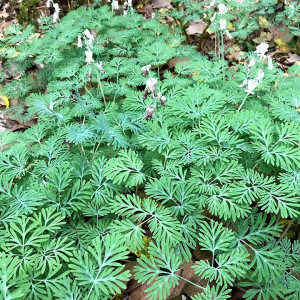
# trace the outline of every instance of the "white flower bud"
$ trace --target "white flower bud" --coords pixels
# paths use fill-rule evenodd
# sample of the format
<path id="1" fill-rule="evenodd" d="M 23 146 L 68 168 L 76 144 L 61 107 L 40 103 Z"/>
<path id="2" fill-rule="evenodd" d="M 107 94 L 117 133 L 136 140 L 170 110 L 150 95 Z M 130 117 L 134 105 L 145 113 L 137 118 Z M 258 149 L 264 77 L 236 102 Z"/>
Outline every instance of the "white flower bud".
<path id="1" fill-rule="evenodd" d="M 264 57 L 266 52 L 268 51 L 269 45 L 266 43 L 261 43 L 261 44 L 257 46 L 257 50 L 254 52 L 257 53 L 258 56 L 262 58 Z"/>
<path id="2" fill-rule="evenodd" d="M 210 4 L 210 6 L 214 6 L 216 1 L 217 0 L 212 0 Z"/>
<path id="3" fill-rule="evenodd" d="M 215 20 L 216 16 L 216 12 L 215 12 L 210 20 L 212 22 Z"/>
<path id="4" fill-rule="evenodd" d="M 258 82 L 262 82 L 262 80 L 264 77 L 264 73 L 261 68 L 260 70 L 259 68 L 258 74 L 256 78 L 256 79 Z"/>
<path id="5" fill-rule="evenodd" d="M 268 57 L 268 69 L 271 70 L 272 70 L 274 66 L 273 67 L 272 59 L 270 55 L 266 56 Z"/>
<path id="6" fill-rule="evenodd" d="M 154 115 L 155 109 L 156 108 L 152 108 L 148 105 L 146 106 L 146 110 L 145 119 L 148 121 L 150 121 L 152 117 L 153 113 Z"/>
<path id="7" fill-rule="evenodd" d="M 252 79 L 248 81 L 247 89 L 244 91 L 246 91 L 248 95 L 257 87 L 258 83 L 256 80 L 252 80 Z"/>
<path id="8" fill-rule="evenodd" d="M 238 86 L 242 88 L 243 88 L 247 85 L 248 81 L 248 80 L 245 79 L 241 85 Z"/>
<path id="9" fill-rule="evenodd" d="M 59 13 L 60 9 L 58 3 L 53 3 L 53 6 L 55 10 L 53 16 L 53 22 L 56 23 L 59 17 Z"/>
<path id="10" fill-rule="evenodd" d="M 226 19 L 221 19 L 220 22 L 220 29 L 222 30 L 226 30 Z"/>
<path id="11" fill-rule="evenodd" d="M 151 97 L 154 98 L 155 96 L 155 92 L 158 80 L 157 82 L 157 79 L 153 78 L 151 78 L 146 81 L 146 86 L 145 90 L 149 89 L 151 93 Z"/>
<path id="12" fill-rule="evenodd" d="M 78 40 L 77 45 L 78 48 L 82 48 L 83 44 L 82 46 L 82 36 L 78 36 Z"/>
<path id="13" fill-rule="evenodd" d="M 101 63 L 96 63 L 97 68 L 103 73 L 101 74 L 105 74 L 106 72 L 103 67 L 103 62 L 99 62 Z"/>
<path id="14" fill-rule="evenodd" d="M 86 62 L 89 66 L 93 61 L 94 63 L 93 57 L 93 53 L 89 48 L 86 52 L 85 50 L 86 60 Z"/>
<path id="15" fill-rule="evenodd" d="M 219 14 L 221 15 L 226 13 L 227 12 L 227 8 L 226 8 L 225 4 L 221 3 L 222 4 L 218 4 Z"/>
<path id="16" fill-rule="evenodd" d="M 230 40 L 231 39 L 233 38 L 231 34 L 228 30 L 226 30 L 226 34 Z"/>
<path id="17" fill-rule="evenodd" d="M 255 65 L 256 61 L 253 57 L 249 62 L 248 66 L 247 67 L 248 70 Z"/>
<path id="18" fill-rule="evenodd" d="M 119 0 L 113 0 L 112 3 L 112 8 L 113 10 L 117 10 L 119 8 L 118 1 Z"/>
<path id="19" fill-rule="evenodd" d="M 151 69 L 151 64 L 150 64 L 143 66 L 141 69 L 143 73 L 143 76 L 147 76 L 149 73 L 150 67 Z"/>
<path id="20" fill-rule="evenodd" d="M 160 98 L 160 102 L 162 106 L 165 106 L 166 98 L 165 96 L 161 96 Z"/>

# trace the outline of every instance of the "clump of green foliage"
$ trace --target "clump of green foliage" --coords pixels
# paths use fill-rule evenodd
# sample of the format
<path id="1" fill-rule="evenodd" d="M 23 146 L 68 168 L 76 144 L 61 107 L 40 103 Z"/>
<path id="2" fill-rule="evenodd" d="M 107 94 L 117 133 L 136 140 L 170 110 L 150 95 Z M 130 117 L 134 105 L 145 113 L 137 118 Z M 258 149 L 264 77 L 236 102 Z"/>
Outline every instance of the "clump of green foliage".
<path id="1" fill-rule="evenodd" d="M 300 5 L 298 1 L 288 1 L 266 0 L 258 1 L 252 0 L 238 1 L 240 0 L 226 1 L 221 1 L 217 0 L 207 1 L 183 0 L 174 0 L 174 8 L 169 15 L 175 20 L 170 25 L 180 26 L 184 33 L 191 21 L 202 20 L 207 25 L 200 37 L 198 46 L 198 50 L 202 49 L 203 43 L 208 37 L 208 30 L 215 33 L 216 44 L 220 44 L 220 36 L 225 33 L 220 26 L 220 19 L 226 20 L 226 26 L 229 30 L 228 36 L 235 39 L 238 44 L 242 46 L 247 45 L 250 49 L 254 46 L 246 39 L 262 28 L 269 28 L 283 25 L 287 27 L 286 33 L 283 37 L 285 38 L 294 36 L 299 38 L 300 34 L 299 26 L 300 18 Z M 279 32 L 286 29 L 284 28 L 278 28 Z M 292 46 L 296 43 L 292 41 Z"/>
<path id="2" fill-rule="evenodd" d="M 155 19 L 144 21 L 142 16 L 129 11 L 126 16 L 116 16 L 107 5 L 96 9 L 81 8 L 68 14 L 55 27 L 49 18 L 41 20 L 42 37 L 35 36 L 33 27 L 12 26 L 6 31 L 7 37 L 1 41 L 1 56 L 7 60 L 6 65 L 14 65 L 21 78 L 6 83 L 2 90 L 3 94 L 23 100 L 25 104 L 10 108 L 9 113 L 26 120 L 38 115 L 38 124 L 23 132 L 3 132 L 0 136 L 0 275 L 0 299 L 108 299 L 125 287 L 132 274 L 140 282 L 151 284 L 146 291 L 150 299 L 165 299 L 181 279 L 180 268 L 187 261 L 196 261 L 195 273 L 208 281 L 192 299 L 228 299 L 234 285 L 244 286 L 246 299 L 300 299 L 299 267 L 300 241 L 283 238 L 281 220 L 286 218 L 296 223 L 299 218 L 300 171 L 299 135 L 300 131 L 299 97 L 300 87 L 297 67 L 290 68 L 288 77 L 284 77 L 280 69 L 270 67 L 257 53 L 248 53 L 257 61 L 250 69 L 247 62 L 229 70 L 225 60 L 210 60 L 196 52 L 194 47 L 181 44 L 186 38 L 176 30 L 172 32 Z M 133 272 L 124 271 L 125 262 L 139 251 L 143 252 Z M 176 65 L 172 72 L 164 67 L 170 58 L 189 58 Z M 193 253 L 197 246 L 204 251 L 209 259 L 196 260 Z M 33 77 L 28 73 L 36 64 L 42 69 Z M 145 236 L 151 239 L 148 249 L 144 252 Z M 256 88 L 250 91 L 250 79 L 255 77 Z M 240 86 L 245 79 L 248 84 L 247 94 Z M 146 82 L 152 93 L 144 93 Z"/>

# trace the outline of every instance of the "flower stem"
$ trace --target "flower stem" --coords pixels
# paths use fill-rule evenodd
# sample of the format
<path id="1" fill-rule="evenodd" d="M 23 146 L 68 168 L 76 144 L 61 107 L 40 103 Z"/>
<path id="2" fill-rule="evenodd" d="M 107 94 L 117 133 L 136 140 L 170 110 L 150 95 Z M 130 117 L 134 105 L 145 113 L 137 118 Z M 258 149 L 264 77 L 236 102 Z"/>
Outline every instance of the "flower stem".
<path id="1" fill-rule="evenodd" d="M 248 93 L 243 100 L 241 104 L 238 109 L 238 111 L 240 111 L 244 103 L 248 96 Z"/>

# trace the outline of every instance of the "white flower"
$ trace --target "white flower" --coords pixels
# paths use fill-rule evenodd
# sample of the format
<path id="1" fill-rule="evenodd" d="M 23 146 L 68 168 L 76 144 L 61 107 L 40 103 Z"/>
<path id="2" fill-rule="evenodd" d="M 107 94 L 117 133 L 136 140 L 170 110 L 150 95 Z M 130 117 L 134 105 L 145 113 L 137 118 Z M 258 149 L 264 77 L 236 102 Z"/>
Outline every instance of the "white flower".
<path id="1" fill-rule="evenodd" d="M 249 62 L 248 67 L 247 65 L 247 69 L 249 69 L 255 65 L 256 61 L 253 57 Z"/>
<path id="2" fill-rule="evenodd" d="M 93 53 L 89 48 L 86 52 L 85 50 L 86 60 L 86 62 L 89 66 L 93 61 L 94 63 L 93 57 Z"/>
<path id="3" fill-rule="evenodd" d="M 212 3 L 211 1 L 210 6 L 214 6 L 216 1 L 217 0 L 212 0 Z"/>
<path id="4" fill-rule="evenodd" d="M 103 67 L 103 62 L 99 62 L 101 63 L 96 63 L 97 68 L 103 73 L 101 74 L 105 74 L 106 72 Z"/>
<path id="5" fill-rule="evenodd" d="M 221 15 L 226 13 L 227 12 L 227 8 L 226 8 L 225 4 L 221 3 L 222 4 L 218 4 L 219 14 Z"/>
<path id="6" fill-rule="evenodd" d="M 149 73 L 150 67 L 151 69 L 151 64 L 150 64 L 143 66 L 141 69 L 143 73 L 143 76 L 147 76 Z"/>
<path id="7" fill-rule="evenodd" d="M 262 58 L 264 57 L 266 52 L 268 51 L 269 45 L 266 43 L 261 43 L 261 44 L 257 46 L 257 50 L 254 52 L 257 53 L 258 56 Z"/>
<path id="8" fill-rule="evenodd" d="M 260 70 L 259 68 L 258 74 L 256 78 L 256 79 L 258 82 L 262 82 L 262 80 L 264 77 L 264 73 L 261 68 Z"/>
<path id="9" fill-rule="evenodd" d="M 243 88 L 247 85 L 248 81 L 248 80 L 245 79 L 241 85 L 238 86 L 242 88 Z"/>
<path id="10" fill-rule="evenodd" d="M 60 9 L 58 3 L 53 3 L 53 6 L 55 10 L 53 16 L 53 22 L 56 23 L 59 17 L 59 13 Z"/>
<path id="11" fill-rule="evenodd" d="M 133 9 L 132 2 L 132 0 L 128 0 L 128 7 L 132 9 Z"/>
<path id="12" fill-rule="evenodd" d="M 146 83 L 146 88 L 148 88 L 151 92 L 151 97 L 154 97 L 154 94 L 156 89 L 157 83 L 157 79 L 153 78 L 151 78 L 147 80 Z"/>
<path id="13" fill-rule="evenodd" d="M 117 10 L 119 8 L 118 1 L 119 0 L 113 0 L 112 3 L 112 8 L 113 10 Z"/>
<path id="14" fill-rule="evenodd" d="M 233 38 L 231 34 L 228 30 L 226 30 L 226 34 L 230 40 L 231 39 Z"/>
<path id="15" fill-rule="evenodd" d="M 78 38 L 77 46 L 78 48 L 82 48 L 83 44 L 82 46 L 82 36 L 79 35 Z"/>
<path id="16" fill-rule="evenodd" d="M 94 40 L 94 37 L 93 36 L 87 28 L 86 30 L 85 28 L 84 33 L 89 40 Z"/>
<path id="17" fill-rule="evenodd" d="M 155 109 L 156 108 L 153 108 L 148 105 L 147 104 L 146 109 L 145 119 L 149 121 L 151 120 L 153 113 L 154 115 Z"/>
<path id="18" fill-rule="evenodd" d="M 272 70 L 274 66 L 273 67 L 272 59 L 270 55 L 266 56 L 268 57 L 268 69 L 271 70 Z"/>
<path id="19" fill-rule="evenodd" d="M 46 5 L 47 8 L 51 7 L 50 6 L 51 0 L 47 0 Z"/>
<path id="20" fill-rule="evenodd" d="M 216 16 L 216 11 L 210 20 L 212 22 L 215 20 Z"/>
<path id="21" fill-rule="evenodd" d="M 222 30 L 226 30 L 226 19 L 221 19 L 220 22 L 220 29 Z"/>
<path id="22" fill-rule="evenodd" d="M 127 10 L 124 9 L 123 14 L 123 15 L 127 15 Z"/>
<path id="23" fill-rule="evenodd" d="M 165 96 L 161 96 L 160 98 L 160 102 L 162 106 L 165 106 L 166 98 Z"/>
<path id="24" fill-rule="evenodd" d="M 252 79 L 247 82 L 248 86 L 247 84 L 247 89 L 244 91 L 246 91 L 248 95 L 257 87 L 258 83 L 256 80 L 252 80 Z"/>

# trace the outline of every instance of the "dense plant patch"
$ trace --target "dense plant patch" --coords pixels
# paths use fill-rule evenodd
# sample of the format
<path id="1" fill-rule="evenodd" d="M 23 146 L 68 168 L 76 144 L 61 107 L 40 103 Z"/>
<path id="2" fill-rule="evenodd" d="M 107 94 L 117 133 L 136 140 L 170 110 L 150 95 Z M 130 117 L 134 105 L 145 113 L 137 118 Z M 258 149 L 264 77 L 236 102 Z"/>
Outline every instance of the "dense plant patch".
<path id="1" fill-rule="evenodd" d="M 291 67 L 288 74 L 277 68 L 267 54 L 269 45 L 262 44 L 241 64 L 229 67 L 227 62 L 218 58 L 210 60 L 196 51 L 194 47 L 182 44 L 185 38 L 178 27 L 172 31 L 155 19 L 145 20 L 130 10 L 127 15 L 115 16 L 110 7 L 104 5 L 98 9 L 81 8 L 68 14 L 54 27 L 50 18 L 41 19 L 42 35 L 34 34 L 34 27 L 11 26 L 6 32 L 7 36 L 1 43 L 1 55 L 6 58 L 6 66 L 13 66 L 17 78 L 5 84 L 1 92 L 10 98 L 17 97 L 25 102 L 9 109 L 7 113 L 26 121 L 38 115 L 38 124 L 23 132 L 3 132 L 0 136 L 0 267 L 0 299 L 109 299 L 126 287 L 131 275 L 140 282 L 150 284 L 146 292 L 150 299 L 167 299 L 171 289 L 184 279 L 179 269 L 188 261 L 196 262 L 193 267 L 196 273 L 207 282 L 192 299 L 227 299 L 235 285 L 243 286 L 245 299 L 300 299 L 299 267 L 300 245 L 298 240 L 285 238 L 282 220 L 296 223 L 299 217 L 300 173 L 300 112 L 300 83 L 298 66 Z M 138 260 L 133 270 L 124 270 L 127 260 Z M 167 68 L 167 61 L 177 58 L 175 68 Z M 36 64 L 42 69 L 33 75 L 29 72 Z M 202 250 L 203 258 L 195 258 L 195 248 Z"/>

